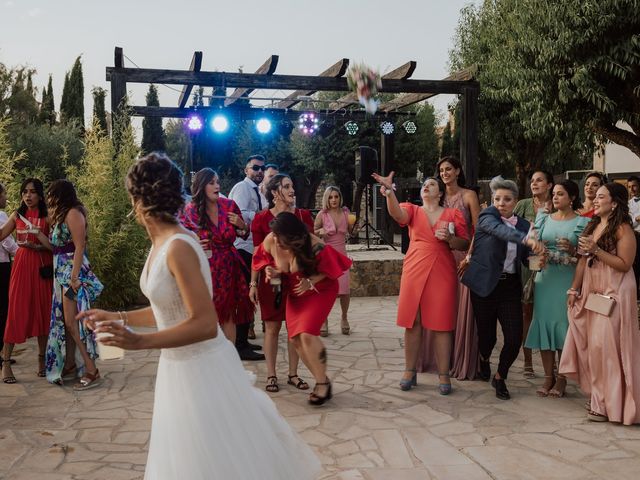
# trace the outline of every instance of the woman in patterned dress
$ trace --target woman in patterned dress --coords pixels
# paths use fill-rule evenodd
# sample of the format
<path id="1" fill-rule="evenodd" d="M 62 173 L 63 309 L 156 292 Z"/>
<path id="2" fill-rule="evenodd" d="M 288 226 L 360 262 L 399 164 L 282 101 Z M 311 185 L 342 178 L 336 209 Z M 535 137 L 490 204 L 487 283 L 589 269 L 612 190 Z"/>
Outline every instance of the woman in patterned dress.
<path id="1" fill-rule="evenodd" d="M 242 272 L 245 264 L 234 246 L 237 235 L 245 239 L 248 235 L 249 231 L 242 217 L 240 209 L 234 201 L 220 196 L 219 178 L 216 172 L 209 168 L 205 168 L 196 173 L 193 179 L 191 189 L 193 196 L 191 202 L 185 207 L 180 219 L 184 226 L 198 235 L 201 244 L 209 261 L 213 284 L 213 299 L 220 324 L 226 337 L 235 344 L 236 324 L 248 322 L 253 308 L 248 296 L 248 288 Z"/>
<path id="2" fill-rule="evenodd" d="M 78 198 L 73 184 L 67 180 L 57 180 L 51 183 L 47 192 L 47 200 L 52 226 L 50 241 L 54 256 L 54 278 L 50 328 L 46 354 L 46 372 L 47 380 L 52 383 L 61 384 L 66 380 L 74 380 L 79 372 L 83 372 L 79 381 L 74 386 L 74 390 L 86 390 L 99 385 L 101 380 L 95 361 L 98 355 L 94 336 L 76 318 L 77 312 L 89 309 L 103 290 L 103 286 L 92 271 L 86 254 L 87 232 L 87 211 Z"/>
<path id="3" fill-rule="evenodd" d="M 45 377 L 45 354 L 51 309 L 52 269 L 52 255 L 45 243 L 49 233 L 43 183 L 38 179 L 28 177 L 21 185 L 22 202 L 17 211 L 12 214 L 7 222 L 0 230 L 0 240 L 4 239 L 15 230 L 19 247 L 15 257 L 11 275 L 9 291 L 9 305 L 4 340 L 2 375 L 4 383 L 17 383 L 10 362 L 14 344 L 25 342 L 28 337 L 38 337 L 38 367 L 37 376 Z"/>

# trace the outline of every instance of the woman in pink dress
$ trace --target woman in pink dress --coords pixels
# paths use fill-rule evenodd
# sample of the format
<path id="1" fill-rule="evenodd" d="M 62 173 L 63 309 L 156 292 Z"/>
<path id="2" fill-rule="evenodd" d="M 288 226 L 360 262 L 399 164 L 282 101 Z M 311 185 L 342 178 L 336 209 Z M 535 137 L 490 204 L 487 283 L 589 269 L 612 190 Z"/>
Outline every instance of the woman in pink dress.
<path id="1" fill-rule="evenodd" d="M 403 263 L 398 305 L 397 324 L 405 329 L 405 371 L 400 383 L 401 390 L 408 390 L 417 385 L 416 365 L 423 329 L 431 330 L 434 337 L 434 348 L 438 369 L 440 394 L 447 395 L 451 392 L 450 372 L 451 345 L 457 310 L 457 297 L 458 281 L 452 249 L 465 250 L 469 245 L 465 220 L 459 210 L 442 207 L 445 186 L 440 179 L 426 178 L 421 190 L 422 206 L 405 203 L 399 204 L 394 192 L 391 173 L 385 178 L 374 173 L 373 177 L 381 186 L 381 193 L 387 197 L 387 207 L 390 215 L 402 226 L 408 226 L 411 242 Z"/>
<path id="2" fill-rule="evenodd" d="M 349 225 L 349 209 L 343 206 L 343 198 L 341 192 L 338 187 L 330 186 L 324 192 L 322 204 L 322 209 L 317 216 L 315 220 L 314 227 L 315 234 L 323 239 L 326 244 L 331 246 L 337 251 L 346 256 L 346 244 L 347 236 L 353 227 Z M 348 310 L 350 302 L 350 289 L 349 280 L 350 272 L 346 271 L 338 280 L 339 284 L 339 291 L 338 296 L 340 300 L 341 310 L 342 314 L 341 319 L 341 329 L 343 335 L 350 335 L 350 326 L 348 320 Z M 321 330 L 321 336 L 328 336 L 328 317 Z"/>
<path id="3" fill-rule="evenodd" d="M 578 381 L 581 389 L 590 397 L 586 405 L 588 420 L 620 422 L 626 425 L 640 423 L 640 332 L 638 328 L 638 312 L 636 300 L 636 284 L 632 268 L 635 255 L 636 243 L 628 212 L 628 193 L 622 185 L 615 183 L 608 183 L 598 189 L 594 202 L 594 216 L 579 239 L 579 250 L 584 253 L 578 264 L 571 287 L 567 292 L 569 327 L 558 372 Z M 603 304 L 614 303 L 610 312 L 589 305 L 590 300 L 599 299 Z"/>

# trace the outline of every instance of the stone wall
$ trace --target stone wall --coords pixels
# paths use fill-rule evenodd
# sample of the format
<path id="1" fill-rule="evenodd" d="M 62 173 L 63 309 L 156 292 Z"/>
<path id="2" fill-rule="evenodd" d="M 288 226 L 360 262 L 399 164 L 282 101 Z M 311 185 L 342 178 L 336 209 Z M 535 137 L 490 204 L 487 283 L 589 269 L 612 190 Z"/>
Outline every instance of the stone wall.
<path id="1" fill-rule="evenodd" d="M 390 250 L 361 250 L 348 250 L 348 256 L 353 259 L 353 264 L 350 274 L 350 282 L 351 296 L 355 297 L 370 296 L 389 296 L 398 295 L 402 268 L 403 254 Z"/>

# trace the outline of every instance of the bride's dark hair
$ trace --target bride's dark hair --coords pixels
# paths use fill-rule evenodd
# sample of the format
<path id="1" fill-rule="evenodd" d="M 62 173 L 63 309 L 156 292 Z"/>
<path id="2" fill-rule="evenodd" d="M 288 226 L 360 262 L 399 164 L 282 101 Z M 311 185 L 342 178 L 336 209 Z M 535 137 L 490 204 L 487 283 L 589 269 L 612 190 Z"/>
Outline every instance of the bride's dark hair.
<path id="1" fill-rule="evenodd" d="M 291 250 L 298 264 L 299 269 L 307 276 L 317 273 L 317 262 L 312 247 L 311 236 L 305 224 L 294 214 L 290 212 L 280 212 L 270 224 L 272 230 L 282 245 Z"/>
<path id="2" fill-rule="evenodd" d="M 126 189 L 142 213 L 156 218 L 165 222 L 178 224 L 177 215 L 184 203 L 183 188 L 183 175 L 179 167 L 163 153 L 154 152 L 134 162 L 126 177 Z"/>

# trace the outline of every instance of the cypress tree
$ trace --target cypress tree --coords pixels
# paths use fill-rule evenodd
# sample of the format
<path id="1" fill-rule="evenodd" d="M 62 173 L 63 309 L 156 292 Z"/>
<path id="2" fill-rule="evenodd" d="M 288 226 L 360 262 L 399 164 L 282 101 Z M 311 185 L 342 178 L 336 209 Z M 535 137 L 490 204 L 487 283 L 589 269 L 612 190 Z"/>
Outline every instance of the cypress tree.
<path id="1" fill-rule="evenodd" d="M 143 134 L 141 148 L 144 155 L 154 151 L 164 151 L 166 147 L 165 142 L 165 136 L 162 124 L 162 117 L 145 117 L 142 122 Z M 146 96 L 146 106 L 159 106 L 159 102 L 157 88 L 152 83 Z"/>
<path id="2" fill-rule="evenodd" d="M 94 103 L 93 112 L 93 121 L 98 123 L 98 125 L 100 128 L 101 134 L 105 135 L 108 133 L 107 124 L 106 112 L 105 107 L 105 102 L 106 92 L 103 88 L 99 87 L 94 87 L 92 90 L 93 99 Z"/>
<path id="3" fill-rule="evenodd" d="M 68 121 L 74 120 L 82 127 L 84 127 L 84 91 L 82 65 L 79 57 L 77 57 L 70 74 L 69 81 L 69 97 L 68 102 L 69 112 Z"/>
<path id="4" fill-rule="evenodd" d="M 49 75 L 49 79 L 47 87 L 43 89 L 42 100 L 40 107 L 39 120 L 41 123 L 45 123 L 51 126 L 55 124 L 56 117 L 55 110 L 51 75 Z"/>
<path id="5" fill-rule="evenodd" d="M 62 94 L 60 107 L 61 121 L 62 123 L 66 123 L 69 118 L 69 107 L 70 85 L 69 72 L 66 72 L 64 81 Z"/>

